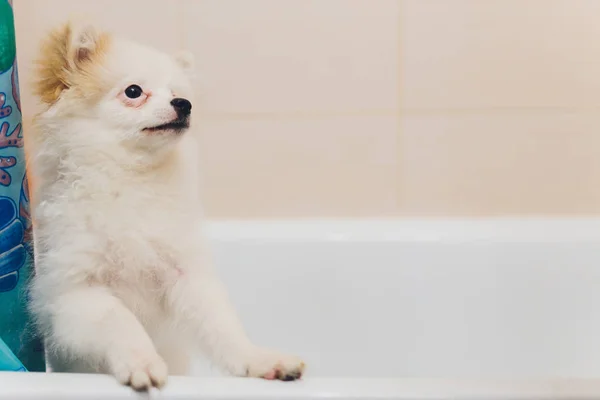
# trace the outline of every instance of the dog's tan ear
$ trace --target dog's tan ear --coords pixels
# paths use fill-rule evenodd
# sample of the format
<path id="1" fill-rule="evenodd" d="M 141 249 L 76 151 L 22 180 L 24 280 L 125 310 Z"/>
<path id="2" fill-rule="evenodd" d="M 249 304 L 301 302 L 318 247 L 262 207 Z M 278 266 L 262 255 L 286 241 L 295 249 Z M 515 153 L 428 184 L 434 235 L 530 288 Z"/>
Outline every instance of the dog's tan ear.
<path id="1" fill-rule="evenodd" d="M 92 26 L 88 24 L 76 24 L 69 22 L 51 32 L 41 46 L 40 56 L 38 60 L 37 79 L 35 83 L 35 91 L 43 103 L 52 104 L 59 98 L 62 92 L 72 86 L 78 75 L 85 74 L 89 69 L 91 65 L 98 62 L 100 57 L 104 54 L 108 45 L 109 37 L 106 33 L 99 32 Z"/>
<path id="2" fill-rule="evenodd" d="M 68 47 L 68 60 L 73 63 L 73 67 L 76 68 L 80 67 L 87 62 L 93 61 L 94 56 L 96 52 L 101 44 L 101 37 L 94 26 L 90 25 L 81 25 L 79 26 L 70 24 L 70 31 Z"/>
<path id="3" fill-rule="evenodd" d="M 195 63 L 194 56 L 192 52 L 186 50 L 182 50 L 177 53 L 173 56 L 178 65 L 188 74 L 192 75 L 195 67 Z"/>

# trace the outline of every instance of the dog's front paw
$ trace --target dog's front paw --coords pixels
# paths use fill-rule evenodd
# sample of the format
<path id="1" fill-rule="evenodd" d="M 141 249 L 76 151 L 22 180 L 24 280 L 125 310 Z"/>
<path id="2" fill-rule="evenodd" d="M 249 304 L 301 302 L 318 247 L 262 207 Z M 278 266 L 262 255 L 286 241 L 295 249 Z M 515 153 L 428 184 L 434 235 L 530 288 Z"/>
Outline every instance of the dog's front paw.
<path id="1" fill-rule="evenodd" d="M 250 357 L 247 361 L 245 375 L 251 377 L 256 377 L 271 380 L 293 381 L 301 378 L 304 371 L 305 365 L 301 359 L 295 356 L 283 354 L 273 351 L 265 349 L 257 349 Z"/>
<path id="2" fill-rule="evenodd" d="M 168 369 L 166 364 L 158 354 L 154 353 L 149 353 L 138 352 L 127 355 L 123 355 L 112 362 L 111 369 L 113 374 L 120 383 L 131 386 L 135 390 L 143 391 L 155 387 L 160 388 L 166 384 L 168 376 Z"/>

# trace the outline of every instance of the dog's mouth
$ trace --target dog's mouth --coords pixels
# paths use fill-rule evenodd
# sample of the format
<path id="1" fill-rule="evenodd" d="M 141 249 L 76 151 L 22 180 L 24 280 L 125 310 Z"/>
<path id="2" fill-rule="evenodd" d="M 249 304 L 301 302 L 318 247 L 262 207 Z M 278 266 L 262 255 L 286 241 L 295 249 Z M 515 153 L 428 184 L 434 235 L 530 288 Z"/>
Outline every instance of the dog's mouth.
<path id="1" fill-rule="evenodd" d="M 189 128 L 189 118 L 179 119 L 155 126 L 151 127 L 144 128 L 143 131 L 152 133 L 162 131 L 173 131 L 176 133 L 181 133 Z"/>

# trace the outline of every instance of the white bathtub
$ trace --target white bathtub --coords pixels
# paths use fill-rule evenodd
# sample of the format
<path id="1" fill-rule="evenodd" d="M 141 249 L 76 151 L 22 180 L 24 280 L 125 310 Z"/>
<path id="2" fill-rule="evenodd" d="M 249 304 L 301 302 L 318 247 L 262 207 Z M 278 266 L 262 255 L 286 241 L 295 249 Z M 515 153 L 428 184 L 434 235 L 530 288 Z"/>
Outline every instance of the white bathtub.
<path id="1" fill-rule="evenodd" d="M 309 368 L 303 382 L 285 383 L 220 377 L 200 362 L 197 371 L 201 378 L 172 378 L 163 393 L 152 393 L 151 397 L 176 399 L 480 399 L 600 398 L 600 353 L 600 219 L 509 220 L 505 219 L 465 220 L 402 220 L 378 221 L 216 222 L 208 226 L 217 265 L 249 332 L 257 342 L 299 354 L 306 359 Z M 71 400 L 136 398 L 140 395 L 119 386 L 109 377 L 41 374 L 0 374 L 0 400 L 49 399 Z"/>

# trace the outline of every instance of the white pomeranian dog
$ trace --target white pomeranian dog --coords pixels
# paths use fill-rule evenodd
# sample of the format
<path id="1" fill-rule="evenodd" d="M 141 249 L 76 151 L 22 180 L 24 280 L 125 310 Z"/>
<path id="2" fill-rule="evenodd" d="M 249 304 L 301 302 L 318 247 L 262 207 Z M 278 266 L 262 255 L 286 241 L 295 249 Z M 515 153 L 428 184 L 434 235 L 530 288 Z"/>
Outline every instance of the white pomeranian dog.
<path id="1" fill-rule="evenodd" d="M 31 307 L 46 342 L 52 368 L 56 371 L 110 373 L 123 383 L 140 390 L 164 385 L 169 374 L 187 375 L 195 348 L 202 350 L 214 364 L 233 375 L 285 380 L 299 379 L 305 365 L 300 358 L 255 346 L 247 337 L 221 283 L 213 272 L 201 235 L 202 218 L 198 190 L 197 146 L 191 130 L 192 87 L 190 81 L 193 61 L 188 53 L 172 56 L 96 29 L 92 26 L 67 23 L 50 34 L 42 47 L 35 90 L 46 108 L 35 118 L 36 134 L 32 139 L 33 171 L 36 181 L 32 195 L 33 200 L 36 271 L 31 290 Z"/>

